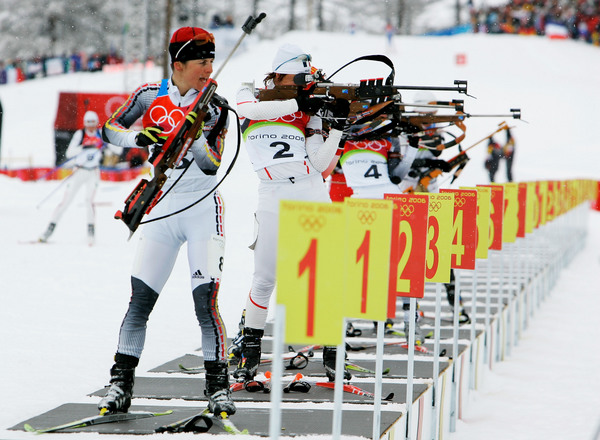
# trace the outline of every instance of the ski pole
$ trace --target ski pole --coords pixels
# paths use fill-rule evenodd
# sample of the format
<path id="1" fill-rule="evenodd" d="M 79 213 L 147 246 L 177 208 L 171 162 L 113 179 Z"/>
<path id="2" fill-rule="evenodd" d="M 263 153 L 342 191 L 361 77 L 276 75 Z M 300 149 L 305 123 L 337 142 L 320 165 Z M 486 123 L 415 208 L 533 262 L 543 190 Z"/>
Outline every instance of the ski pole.
<path id="1" fill-rule="evenodd" d="M 39 209 L 43 203 L 44 203 L 62 187 L 78 170 L 78 169 L 68 176 L 53 190 L 41 201 L 40 201 L 36 207 L 36 209 Z"/>
<path id="2" fill-rule="evenodd" d="M 243 33 L 225 60 L 221 65 L 213 77 L 215 81 L 224 67 L 230 59 L 241 43 L 246 36 L 249 35 L 256 26 L 259 23 L 266 17 L 266 13 L 262 12 L 255 18 L 249 16 L 246 21 L 242 26 Z"/>
<path id="3" fill-rule="evenodd" d="M 46 173 L 40 177 L 35 180 L 37 181 L 44 180 L 50 175 L 54 173 L 58 170 L 63 167 L 77 157 L 79 155 L 76 155 L 57 166 L 53 168 Z"/>
<path id="4" fill-rule="evenodd" d="M 37 181 L 42 180 L 47 178 L 47 177 L 66 165 L 68 164 L 77 158 L 85 154 L 89 154 L 88 153 L 89 150 L 84 149 L 74 156 L 68 159 L 59 165 L 50 170 L 46 173 L 40 177 L 35 180 Z M 99 149 L 100 151 L 104 150 L 106 144 L 105 144 L 100 148 Z"/>

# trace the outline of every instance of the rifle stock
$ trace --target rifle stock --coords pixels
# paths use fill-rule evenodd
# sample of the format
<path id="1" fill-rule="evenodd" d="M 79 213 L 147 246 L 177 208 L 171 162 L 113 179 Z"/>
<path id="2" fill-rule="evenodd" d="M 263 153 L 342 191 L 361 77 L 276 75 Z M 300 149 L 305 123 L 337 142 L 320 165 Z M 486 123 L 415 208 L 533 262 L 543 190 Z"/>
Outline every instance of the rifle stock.
<path id="1" fill-rule="evenodd" d="M 131 231 L 130 238 L 137 229 L 144 215 L 149 213 L 159 200 L 162 194 L 162 188 L 168 177 L 166 173 L 169 169 L 173 169 L 181 162 L 203 125 L 203 121 L 207 113 L 208 105 L 216 92 L 217 84 L 214 80 L 209 79 L 202 92 L 197 98 L 189 112 L 195 112 L 197 116 L 193 124 L 184 116 L 162 147 L 160 152 L 153 161 L 154 177 L 149 181 L 143 178 L 125 201 L 124 210 L 115 212 L 115 218 L 123 221 Z"/>

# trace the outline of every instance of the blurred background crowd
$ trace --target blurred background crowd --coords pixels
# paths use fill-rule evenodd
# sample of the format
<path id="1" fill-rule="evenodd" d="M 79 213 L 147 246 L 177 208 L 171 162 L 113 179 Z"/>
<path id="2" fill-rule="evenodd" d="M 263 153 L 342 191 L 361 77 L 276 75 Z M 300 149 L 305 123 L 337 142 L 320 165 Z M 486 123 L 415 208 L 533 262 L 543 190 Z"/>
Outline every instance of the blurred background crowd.
<path id="1" fill-rule="evenodd" d="M 472 31 L 497 34 L 502 33 L 533 35 L 544 35 L 555 32 L 555 36 L 580 40 L 596 45 L 600 45 L 600 1 L 596 0 L 513 0 L 503 5 L 497 6 L 487 6 L 476 8 L 471 4 L 471 19 Z"/>

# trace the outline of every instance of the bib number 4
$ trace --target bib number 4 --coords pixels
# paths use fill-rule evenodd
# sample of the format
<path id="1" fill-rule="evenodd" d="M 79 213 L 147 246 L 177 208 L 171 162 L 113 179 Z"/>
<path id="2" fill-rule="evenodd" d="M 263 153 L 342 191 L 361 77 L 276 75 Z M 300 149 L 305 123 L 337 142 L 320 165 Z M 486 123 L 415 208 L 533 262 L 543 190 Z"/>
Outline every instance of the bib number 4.
<path id="1" fill-rule="evenodd" d="M 372 177 L 376 179 L 379 179 L 382 174 L 378 171 L 378 169 L 377 165 L 373 164 L 375 165 L 371 165 L 365 173 L 364 176 L 366 178 Z"/>

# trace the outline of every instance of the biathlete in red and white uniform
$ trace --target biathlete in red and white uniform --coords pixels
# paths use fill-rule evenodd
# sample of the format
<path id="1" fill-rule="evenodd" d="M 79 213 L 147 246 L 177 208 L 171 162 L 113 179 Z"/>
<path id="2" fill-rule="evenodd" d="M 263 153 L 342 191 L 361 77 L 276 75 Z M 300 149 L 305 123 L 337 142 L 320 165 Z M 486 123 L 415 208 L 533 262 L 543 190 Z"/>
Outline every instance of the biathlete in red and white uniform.
<path id="1" fill-rule="evenodd" d="M 385 138 L 374 140 L 347 141 L 344 146 L 344 150 L 340 162 L 347 185 L 352 189 L 354 198 L 373 198 L 378 199 L 383 198 L 383 194 L 400 192 L 398 188 L 390 179 L 388 157 L 390 151 L 399 151 L 397 138 Z"/>
<path id="2" fill-rule="evenodd" d="M 220 193 L 212 189 L 217 182 L 216 172 L 220 165 L 228 119 L 225 100 L 216 95 L 209 105 L 209 112 L 200 135 L 190 148 L 177 169 L 173 170 L 162 189 L 164 195 L 145 220 L 151 222 L 143 226 L 136 251 L 131 279 L 132 295 L 128 310 L 121 325 L 115 363 L 111 371 L 111 388 L 98 406 L 113 411 L 126 410 L 130 403 L 133 370 L 137 365 L 144 346 L 148 318 L 173 268 L 181 246 L 187 241 L 189 276 L 196 316 L 202 331 L 202 349 L 206 374 L 206 394 L 209 400 L 209 409 L 215 413 L 226 412 L 233 415 L 235 408 L 229 392 L 229 378 L 226 359 L 226 331 L 217 306 L 217 300 L 223 263 L 224 233 L 224 205 Z M 104 135 L 109 142 L 126 147 L 141 147 L 152 146 L 157 150 L 186 114 L 211 75 L 215 48 L 213 35 L 200 28 L 184 27 L 174 32 L 169 47 L 173 72 L 172 78 L 143 85 L 136 90 L 105 124 Z M 145 130 L 140 132 L 128 130 L 140 116 Z M 188 207 L 201 199 L 199 203 L 174 215 L 169 215 Z"/>

